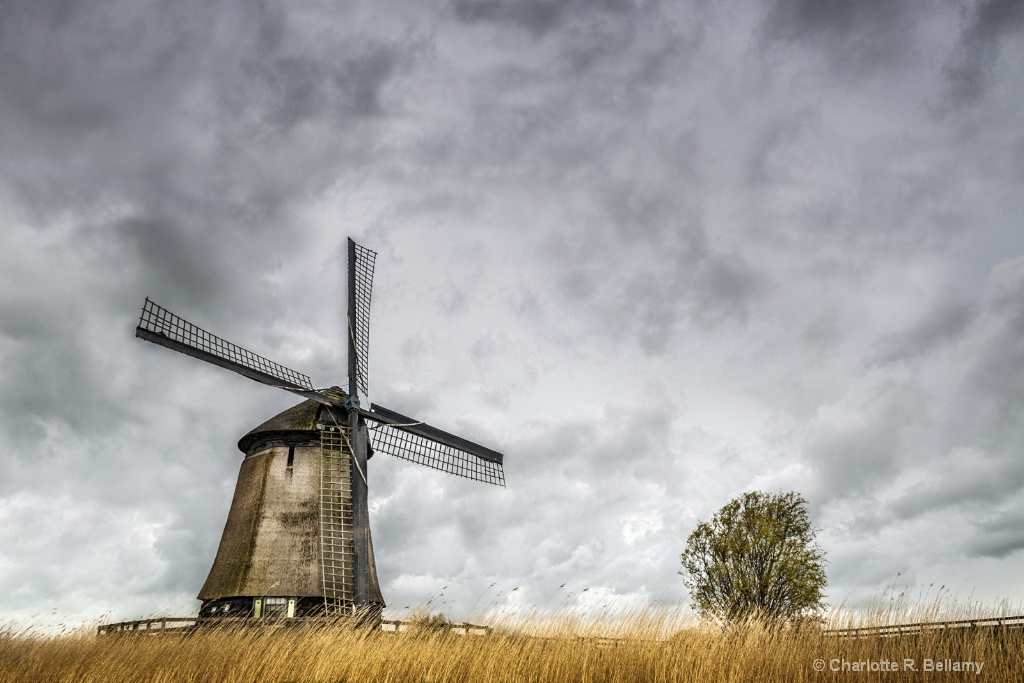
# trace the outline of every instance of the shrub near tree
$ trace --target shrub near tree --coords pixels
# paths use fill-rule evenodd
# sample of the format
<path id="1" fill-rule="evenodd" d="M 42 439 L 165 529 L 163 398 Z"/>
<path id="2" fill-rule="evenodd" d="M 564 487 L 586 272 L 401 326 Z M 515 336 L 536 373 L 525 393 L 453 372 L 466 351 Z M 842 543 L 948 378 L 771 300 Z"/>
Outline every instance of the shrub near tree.
<path id="1" fill-rule="evenodd" d="M 814 615 L 824 608 L 823 594 L 827 581 L 824 569 L 826 562 L 823 551 L 815 542 L 815 530 L 811 524 L 806 500 L 796 492 L 775 494 L 748 492 L 734 499 L 720 509 L 709 522 L 700 522 L 688 538 L 685 550 L 681 556 L 683 575 L 695 608 L 702 617 L 726 625 L 755 620 L 775 625 L 793 624 Z"/>

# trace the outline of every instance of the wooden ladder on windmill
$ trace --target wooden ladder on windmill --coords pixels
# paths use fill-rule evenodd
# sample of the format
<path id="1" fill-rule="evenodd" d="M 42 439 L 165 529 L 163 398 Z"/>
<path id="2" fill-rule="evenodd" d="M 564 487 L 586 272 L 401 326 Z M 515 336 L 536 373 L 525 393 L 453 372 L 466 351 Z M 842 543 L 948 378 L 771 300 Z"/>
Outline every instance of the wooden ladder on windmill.
<path id="1" fill-rule="evenodd" d="M 322 425 L 320 432 L 321 442 L 320 531 L 323 585 L 326 613 L 337 615 L 349 613 L 354 605 L 355 591 L 354 543 L 353 532 L 351 472 L 351 446 L 347 427 Z"/>

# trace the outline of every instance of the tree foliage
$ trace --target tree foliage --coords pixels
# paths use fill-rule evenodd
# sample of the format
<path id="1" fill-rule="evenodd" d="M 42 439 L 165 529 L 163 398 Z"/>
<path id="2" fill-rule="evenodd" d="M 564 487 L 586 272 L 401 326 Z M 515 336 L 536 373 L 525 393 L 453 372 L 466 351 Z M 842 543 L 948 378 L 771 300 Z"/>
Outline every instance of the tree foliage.
<path id="1" fill-rule="evenodd" d="M 443 613 L 432 614 L 427 610 L 414 615 L 411 620 L 413 624 L 417 627 L 430 630 L 442 630 L 449 629 L 452 623 L 447 616 Z"/>
<path id="2" fill-rule="evenodd" d="M 811 524 L 805 499 L 796 492 L 773 494 L 749 491 L 734 499 L 720 509 L 709 522 L 701 522 L 690 535 L 681 558 L 683 575 L 696 609 L 703 618 L 729 624 L 752 619 L 779 624 L 792 624 L 821 610 L 824 606 L 822 599 L 827 580 L 824 569 L 826 562 L 823 551 L 815 542 L 815 530 Z"/>

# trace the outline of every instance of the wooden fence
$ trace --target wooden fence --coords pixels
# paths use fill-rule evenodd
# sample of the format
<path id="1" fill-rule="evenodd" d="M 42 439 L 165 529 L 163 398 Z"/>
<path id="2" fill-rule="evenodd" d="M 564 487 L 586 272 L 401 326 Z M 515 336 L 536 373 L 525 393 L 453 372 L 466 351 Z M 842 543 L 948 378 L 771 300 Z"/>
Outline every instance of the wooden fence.
<path id="1" fill-rule="evenodd" d="M 302 617 L 277 619 L 231 618 L 162 617 L 158 618 L 112 623 L 97 627 L 97 635 L 132 634 L 146 635 L 179 634 L 191 632 L 200 627 L 285 627 L 322 626 L 325 622 L 321 617 Z M 924 622 L 875 626 L 827 629 L 825 635 L 844 638 L 875 637 L 896 637 L 906 635 L 915 635 L 930 631 L 950 631 L 963 629 L 1024 630 L 1024 615 L 1020 616 L 999 617 L 933 622 Z M 382 620 L 379 627 L 382 631 L 394 634 L 427 630 L 437 628 L 450 630 L 453 634 L 482 636 L 491 634 L 493 627 L 463 622 L 449 623 L 437 626 L 427 626 L 414 621 L 392 620 Z M 619 639 L 605 638 L 608 644 Z"/>
<path id="2" fill-rule="evenodd" d="M 997 617 L 934 622 L 924 622 L 851 628 L 839 628 L 826 630 L 826 634 L 841 637 L 851 638 L 864 637 L 894 637 L 904 635 L 914 635 L 929 631 L 957 630 L 966 629 L 993 629 L 1016 630 L 1024 629 L 1024 616 L 1013 616 L 1011 617 Z"/>
<path id="3" fill-rule="evenodd" d="M 313 626 L 322 626 L 329 622 L 320 617 L 302 617 L 271 619 L 265 618 L 227 618 L 164 617 L 121 622 L 101 625 L 97 629 L 97 635 L 119 635 L 135 634 L 140 635 L 181 634 L 191 632 L 200 627 L 247 628 L 252 627 L 271 628 Z M 393 634 L 436 629 L 445 629 L 457 635 L 489 635 L 492 631 L 492 627 L 464 622 L 449 623 L 437 626 L 426 626 L 414 621 L 392 620 L 382 620 L 379 627 L 382 631 Z"/>
<path id="4" fill-rule="evenodd" d="M 197 619 L 193 617 L 178 618 L 172 617 L 166 617 L 106 624 L 97 628 L 97 635 L 126 634 L 130 633 L 147 634 L 182 633 L 190 631 L 196 627 Z"/>

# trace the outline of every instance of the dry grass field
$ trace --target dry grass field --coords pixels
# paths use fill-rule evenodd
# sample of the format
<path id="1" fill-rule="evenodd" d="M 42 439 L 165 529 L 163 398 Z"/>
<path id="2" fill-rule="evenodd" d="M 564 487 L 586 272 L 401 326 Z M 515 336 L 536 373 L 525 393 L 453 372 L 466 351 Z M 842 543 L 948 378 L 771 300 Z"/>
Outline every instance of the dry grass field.
<path id="1" fill-rule="evenodd" d="M 53 636 L 34 636 L 29 632 L 0 632 L 0 681 L 89 683 L 94 682 L 251 683 L 255 681 L 340 682 L 572 682 L 752 681 L 946 681 L 963 680 L 1024 681 L 1024 636 L 1020 630 L 960 628 L 892 638 L 839 638 L 818 627 L 774 632 L 753 625 L 728 631 L 686 623 L 670 612 L 646 612 L 586 622 L 567 616 L 549 621 L 535 618 L 499 624 L 490 635 L 476 636 L 426 629 L 395 634 L 334 628 L 227 631 L 206 630 L 184 635 L 96 636 L 92 631 Z M 831 617 L 831 627 L 901 622 L 964 618 L 962 611 L 905 610 L 897 614 L 889 608 L 855 620 Z"/>

